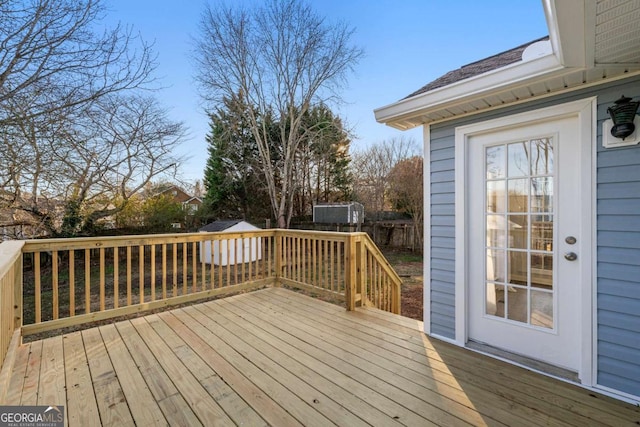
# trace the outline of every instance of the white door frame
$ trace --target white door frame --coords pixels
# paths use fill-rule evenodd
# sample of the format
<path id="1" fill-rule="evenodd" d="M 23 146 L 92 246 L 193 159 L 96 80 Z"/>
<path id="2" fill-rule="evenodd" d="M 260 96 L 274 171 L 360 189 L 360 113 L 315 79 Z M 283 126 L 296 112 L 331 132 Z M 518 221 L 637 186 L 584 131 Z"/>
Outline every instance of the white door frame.
<path id="1" fill-rule="evenodd" d="M 594 384 L 596 376 L 594 363 L 596 346 L 595 339 L 595 287 L 594 283 L 595 237 L 595 164 L 597 97 L 592 97 L 576 101 L 455 128 L 455 342 L 461 346 L 465 346 L 468 339 L 468 246 L 468 218 L 466 218 L 466 201 L 467 197 L 465 185 L 468 171 L 467 146 L 471 136 L 502 129 L 543 122 L 558 117 L 578 117 L 579 126 L 580 152 L 575 154 L 575 160 L 588 167 L 581 168 L 580 210 L 586 214 L 582 223 L 581 233 L 585 242 L 585 247 L 592 248 L 590 252 L 582 254 L 581 274 L 585 279 L 585 285 L 580 296 L 580 335 L 581 356 L 579 376 L 583 385 L 590 386 Z"/>

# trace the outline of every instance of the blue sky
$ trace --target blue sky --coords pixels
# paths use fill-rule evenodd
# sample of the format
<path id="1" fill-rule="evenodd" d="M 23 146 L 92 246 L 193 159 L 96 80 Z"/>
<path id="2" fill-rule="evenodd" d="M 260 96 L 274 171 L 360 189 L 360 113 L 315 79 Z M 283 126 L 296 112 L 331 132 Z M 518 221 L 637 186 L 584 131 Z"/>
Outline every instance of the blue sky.
<path id="1" fill-rule="evenodd" d="M 310 4 L 329 21 L 342 21 L 355 28 L 354 42 L 366 51 L 343 94 L 345 104 L 335 110 L 356 134 L 351 150 L 364 149 L 367 145 L 403 135 L 421 141 L 421 130 L 401 132 L 377 123 L 373 114 L 374 109 L 395 102 L 450 70 L 506 50 L 548 34 L 541 0 L 535 0 L 322 0 L 311 0 Z M 208 128 L 207 118 L 203 112 L 193 78 L 194 72 L 190 57 L 192 36 L 197 36 L 198 20 L 206 2 L 163 0 L 104 0 L 109 10 L 107 22 L 130 25 L 148 42 L 152 42 L 158 57 L 157 76 L 164 88 L 156 96 L 170 110 L 172 119 L 184 121 L 189 128 L 190 137 L 183 145 L 181 154 L 190 157 L 182 169 L 182 175 L 189 182 L 201 179 L 207 154 L 204 138 Z M 260 0 L 243 0 L 257 4 Z"/>

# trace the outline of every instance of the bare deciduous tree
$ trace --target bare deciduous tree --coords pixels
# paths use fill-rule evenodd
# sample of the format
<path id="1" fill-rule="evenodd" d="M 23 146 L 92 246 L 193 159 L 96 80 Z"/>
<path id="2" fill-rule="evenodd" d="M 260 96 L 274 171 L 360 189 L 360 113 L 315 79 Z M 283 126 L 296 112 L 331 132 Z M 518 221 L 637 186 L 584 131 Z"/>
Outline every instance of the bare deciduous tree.
<path id="1" fill-rule="evenodd" d="M 182 123 L 171 121 L 155 99 L 136 95 L 126 96 L 103 96 L 75 116 L 56 116 L 56 121 L 42 120 L 38 117 L 22 120 L 20 126 L 8 127 L 12 134 L 0 137 L 0 149 L 16 150 L 17 157 L 8 171 L 0 171 L 0 178 L 8 183 L 2 196 L 3 206 L 27 212 L 39 221 L 49 235 L 70 235 L 89 231 L 97 221 L 113 215 L 123 208 L 131 197 L 142 190 L 146 184 L 164 174 L 174 172 L 180 160 L 172 154 L 177 144 L 182 141 L 185 131 Z"/>
<path id="2" fill-rule="evenodd" d="M 113 213 L 150 179 L 170 170 L 178 162 L 170 152 L 183 136 L 184 125 L 170 121 L 163 110 L 153 99 L 137 94 L 138 89 L 151 88 L 154 60 L 150 47 L 136 37 L 129 28 L 100 29 L 105 10 L 101 0 L 0 0 L 0 152 L 7 155 L 0 158 L 0 210 L 27 212 L 38 220 L 49 235 L 72 234 Z"/>
<path id="3" fill-rule="evenodd" d="M 306 138 L 303 120 L 304 115 L 313 105 L 339 99 L 337 91 L 345 81 L 345 77 L 362 55 L 362 50 L 351 45 L 352 30 L 343 24 L 330 25 L 304 2 L 296 0 L 273 0 L 265 6 L 251 10 L 228 7 L 206 8 L 200 23 L 200 36 L 196 42 L 197 79 L 201 85 L 204 100 L 218 106 L 224 98 L 236 100 L 239 92 L 246 100 L 247 112 L 258 147 L 263 171 L 273 210 L 279 227 L 288 227 L 293 210 L 293 200 L 296 190 L 294 161 L 300 142 Z M 279 123 L 276 136 L 265 123 L 264 117 L 273 117 L 273 122 Z M 274 148 L 279 153 L 271 153 Z"/>
<path id="4" fill-rule="evenodd" d="M 422 228 L 424 212 L 423 171 L 423 158 L 420 156 L 415 156 L 397 162 L 388 175 L 389 189 L 389 199 L 391 203 L 397 210 L 409 214 L 412 218 L 415 232 L 414 237 L 414 248 L 422 249 Z"/>
<path id="5" fill-rule="evenodd" d="M 363 203 L 367 212 L 375 219 L 378 212 L 391 208 L 388 197 L 389 185 L 389 175 L 394 166 L 399 162 L 410 157 L 417 155 L 420 151 L 419 147 L 415 140 L 401 137 L 386 140 L 360 151 L 356 151 L 352 157 L 352 172 L 354 179 L 354 191 L 358 200 Z"/>
<path id="6" fill-rule="evenodd" d="M 26 119 L 80 106 L 104 95 L 138 87 L 149 82 L 154 65 L 150 48 L 133 36 L 130 29 L 119 27 L 97 35 L 93 30 L 105 11 L 100 0 L 36 0 L 27 2 L 14 0 L 0 2 L 0 125 L 10 125 Z M 139 49 L 135 49 L 135 42 L 140 42 Z"/>

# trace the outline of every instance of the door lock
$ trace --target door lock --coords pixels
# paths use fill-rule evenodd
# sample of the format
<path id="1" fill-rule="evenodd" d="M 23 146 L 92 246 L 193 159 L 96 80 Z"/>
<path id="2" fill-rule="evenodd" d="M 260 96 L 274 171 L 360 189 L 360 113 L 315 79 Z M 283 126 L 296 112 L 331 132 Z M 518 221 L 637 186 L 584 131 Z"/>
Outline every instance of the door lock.
<path id="1" fill-rule="evenodd" d="M 572 245 L 576 243 L 577 241 L 575 237 L 573 236 L 568 236 L 565 238 L 565 242 L 570 245 Z"/>
<path id="2" fill-rule="evenodd" d="M 573 252 L 569 252 L 564 255 L 564 257 L 569 261 L 575 261 L 577 258 L 577 254 Z"/>

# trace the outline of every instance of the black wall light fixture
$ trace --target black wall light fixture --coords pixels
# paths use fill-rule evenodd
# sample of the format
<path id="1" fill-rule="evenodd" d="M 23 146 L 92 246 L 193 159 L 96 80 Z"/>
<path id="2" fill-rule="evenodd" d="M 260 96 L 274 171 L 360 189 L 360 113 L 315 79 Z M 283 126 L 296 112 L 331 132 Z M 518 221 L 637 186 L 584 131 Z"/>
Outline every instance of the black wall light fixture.
<path id="1" fill-rule="evenodd" d="M 634 132 L 635 128 L 634 121 L 640 102 L 631 100 L 633 99 L 622 95 L 612 106 L 607 109 L 607 112 L 610 116 L 614 124 L 611 130 L 611 135 L 617 138 L 621 138 L 623 141 Z"/>

